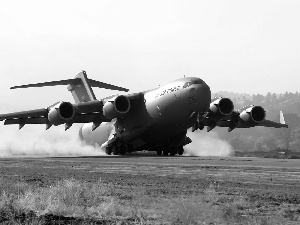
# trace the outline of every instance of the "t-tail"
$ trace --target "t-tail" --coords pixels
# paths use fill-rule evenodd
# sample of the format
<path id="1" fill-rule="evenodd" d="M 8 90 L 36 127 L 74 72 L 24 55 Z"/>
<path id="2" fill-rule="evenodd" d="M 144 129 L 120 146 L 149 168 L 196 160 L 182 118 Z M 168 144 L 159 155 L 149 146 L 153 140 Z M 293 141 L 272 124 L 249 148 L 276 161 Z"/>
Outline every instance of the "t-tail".
<path id="1" fill-rule="evenodd" d="M 92 89 L 92 87 L 97 87 L 107 89 L 122 91 L 128 92 L 129 90 L 128 89 L 109 84 L 94 80 L 88 78 L 86 73 L 87 72 L 83 71 L 79 73 L 72 79 L 63 80 L 57 81 L 53 81 L 33 84 L 23 85 L 11 87 L 11 89 L 23 88 L 36 87 L 52 86 L 61 85 L 68 85 L 68 90 L 72 93 L 75 103 L 87 102 L 96 100 L 95 94 L 94 93 Z"/>

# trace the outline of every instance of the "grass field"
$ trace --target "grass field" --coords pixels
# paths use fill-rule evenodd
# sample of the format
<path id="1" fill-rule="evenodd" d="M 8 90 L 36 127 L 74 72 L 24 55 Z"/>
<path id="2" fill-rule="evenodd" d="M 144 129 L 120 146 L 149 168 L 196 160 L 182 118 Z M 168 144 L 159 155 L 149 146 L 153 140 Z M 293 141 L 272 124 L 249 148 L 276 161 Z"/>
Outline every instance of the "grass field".
<path id="1" fill-rule="evenodd" d="M 239 188 L 233 183 L 238 180 L 240 182 L 253 181 L 253 174 L 248 176 L 248 179 L 240 180 L 238 175 L 233 173 L 227 174 L 228 170 L 214 166 L 195 165 L 191 160 L 189 166 L 185 163 L 173 162 L 166 158 L 162 163 L 151 163 L 151 159 L 138 159 L 139 163 L 131 163 L 132 159 L 80 160 L 67 160 L 56 159 L 44 161 L 40 159 L 11 159 L 2 161 L 0 173 L 0 223 L 15 224 L 300 224 L 300 200 L 297 194 L 278 190 L 277 182 L 269 181 L 276 186 L 268 186 L 269 191 L 262 191 L 262 186 L 265 181 L 262 173 L 271 172 L 260 167 L 256 174 L 261 174 L 261 178 L 257 180 L 257 189 L 243 191 L 241 184 Z M 120 168 L 116 175 L 105 169 L 109 164 L 111 169 Z M 290 171 L 284 167 L 283 172 L 290 175 L 296 175 L 295 170 Z M 256 172 L 252 169 L 241 168 L 242 173 Z M 199 178 L 199 167 L 206 176 Z M 94 177 L 96 168 L 103 171 Z M 219 171 L 223 171 L 223 177 L 219 176 Z M 171 169 L 177 171 L 172 174 Z M 227 183 L 221 182 L 225 179 Z M 194 175 L 198 176 L 196 180 Z"/>
<path id="2" fill-rule="evenodd" d="M 147 196 L 147 190 L 136 190 L 131 193 L 117 189 L 101 182 L 92 183 L 82 182 L 75 180 L 69 180 L 61 181 L 48 187 L 37 187 L 23 183 L 10 183 L 2 179 L 1 181 L 0 222 L 11 222 L 17 224 L 44 224 L 49 222 L 55 220 L 65 223 L 71 222 L 76 223 L 91 223 L 104 222 L 108 224 L 121 222 L 124 224 L 280 224 L 287 223 L 291 221 L 297 221 L 300 213 L 300 207 L 285 206 L 281 206 L 276 215 L 271 217 L 260 214 L 269 204 L 262 202 L 253 202 L 245 196 L 228 196 L 217 193 L 213 185 L 206 189 L 201 194 L 186 196 L 180 196 L 172 199 L 164 197 L 157 198 Z"/>

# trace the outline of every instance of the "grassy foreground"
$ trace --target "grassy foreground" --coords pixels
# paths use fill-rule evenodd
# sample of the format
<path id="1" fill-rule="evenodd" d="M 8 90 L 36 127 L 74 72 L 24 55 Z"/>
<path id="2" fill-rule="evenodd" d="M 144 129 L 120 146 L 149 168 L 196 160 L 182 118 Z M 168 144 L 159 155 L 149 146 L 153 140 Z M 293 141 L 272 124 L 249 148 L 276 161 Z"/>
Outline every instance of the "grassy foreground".
<path id="1" fill-rule="evenodd" d="M 153 196 L 145 189 L 138 188 L 130 190 L 104 183 L 100 180 L 95 183 L 86 182 L 73 179 L 60 181 L 50 186 L 42 187 L 24 182 L 16 181 L 0 178 L 0 223 L 13 224 L 175 224 L 270 224 L 291 224 L 299 222 L 300 207 L 285 205 L 278 206 L 277 211 L 271 217 L 268 211 L 268 203 L 257 201 L 254 202 L 246 196 L 233 196 L 217 193 L 216 187 L 212 185 L 199 194 L 192 194 L 188 196 L 179 196 L 172 198 L 169 196 Z"/>

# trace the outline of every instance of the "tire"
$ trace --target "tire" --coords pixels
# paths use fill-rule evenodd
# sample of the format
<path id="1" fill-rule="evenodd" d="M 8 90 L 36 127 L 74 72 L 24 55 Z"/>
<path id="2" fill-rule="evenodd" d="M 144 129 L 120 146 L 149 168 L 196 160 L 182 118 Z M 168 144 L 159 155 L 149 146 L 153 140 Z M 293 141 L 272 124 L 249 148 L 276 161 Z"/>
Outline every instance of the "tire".
<path id="1" fill-rule="evenodd" d="M 156 151 L 157 155 L 161 156 L 162 155 L 162 151 L 159 147 Z"/>
<path id="2" fill-rule="evenodd" d="M 107 155 L 111 155 L 112 153 L 112 147 L 106 147 L 105 152 Z"/>
<path id="3" fill-rule="evenodd" d="M 168 156 L 169 152 L 167 148 L 166 147 L 163 151 L 163 155 L 166 156 Z"/>
<path id="4" fill-rule="evenodd" d="M 118 146 L 114 146 L 116 145 L 112 146 L 112 154 L 114 155 L 118 155 L 119 151 L 119 150 Z"/>
<path id="5" fill-rule="evenodd" d="M 171 156 L 175 156 L 177 153 L 177 147 L 176 146 L 172 146 L 171 149 L 170 154 Z"/>
<path id="6" fill-rule="evenodd" d="M 119 153 L 122 155 L 126 154 L 126 151 L 127 149 L 125 145 L 122 145 L 118 148 L 120 149 Z"/>
<path id="7" fill-rule="evenodd" d="M 133 145 L 131 144 L 130 143 L 127 147 L 127 152 L 129 153 L 133 152 Z"/>
<path id="8" fill-rule="evenodd" d="M 183 146 L 178 146 L 178 153 L 179 155 L 183 155 L 184 151 L 184 150 Z"/>

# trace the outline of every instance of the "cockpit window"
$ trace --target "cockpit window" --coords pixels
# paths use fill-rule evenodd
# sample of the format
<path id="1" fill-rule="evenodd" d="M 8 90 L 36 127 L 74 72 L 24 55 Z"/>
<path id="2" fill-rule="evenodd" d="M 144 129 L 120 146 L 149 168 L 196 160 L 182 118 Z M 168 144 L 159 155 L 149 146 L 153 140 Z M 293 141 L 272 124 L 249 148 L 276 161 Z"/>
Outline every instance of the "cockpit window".
<path id="1" fill-rule="evenodd" d="M 199 79 L 195 80 L 192 82 L 195 84 L 203 84 L 203 81 Z"/>
<path id="2" fill-rule="evenodd" d="M 196 80 L 192 80 L 188 82 L 186 82 L 183 86 L 183 88 L 186 88 L 194 84 L 205 84 L 203 80 L 199 79 L 194 79 Z"/>
<path id="3" fill-rule="evenodd" d="M 186 82 L 183 86 L 183 88 L 186 88 L 192 85 L 194 83 L 190 82 Z"/>

